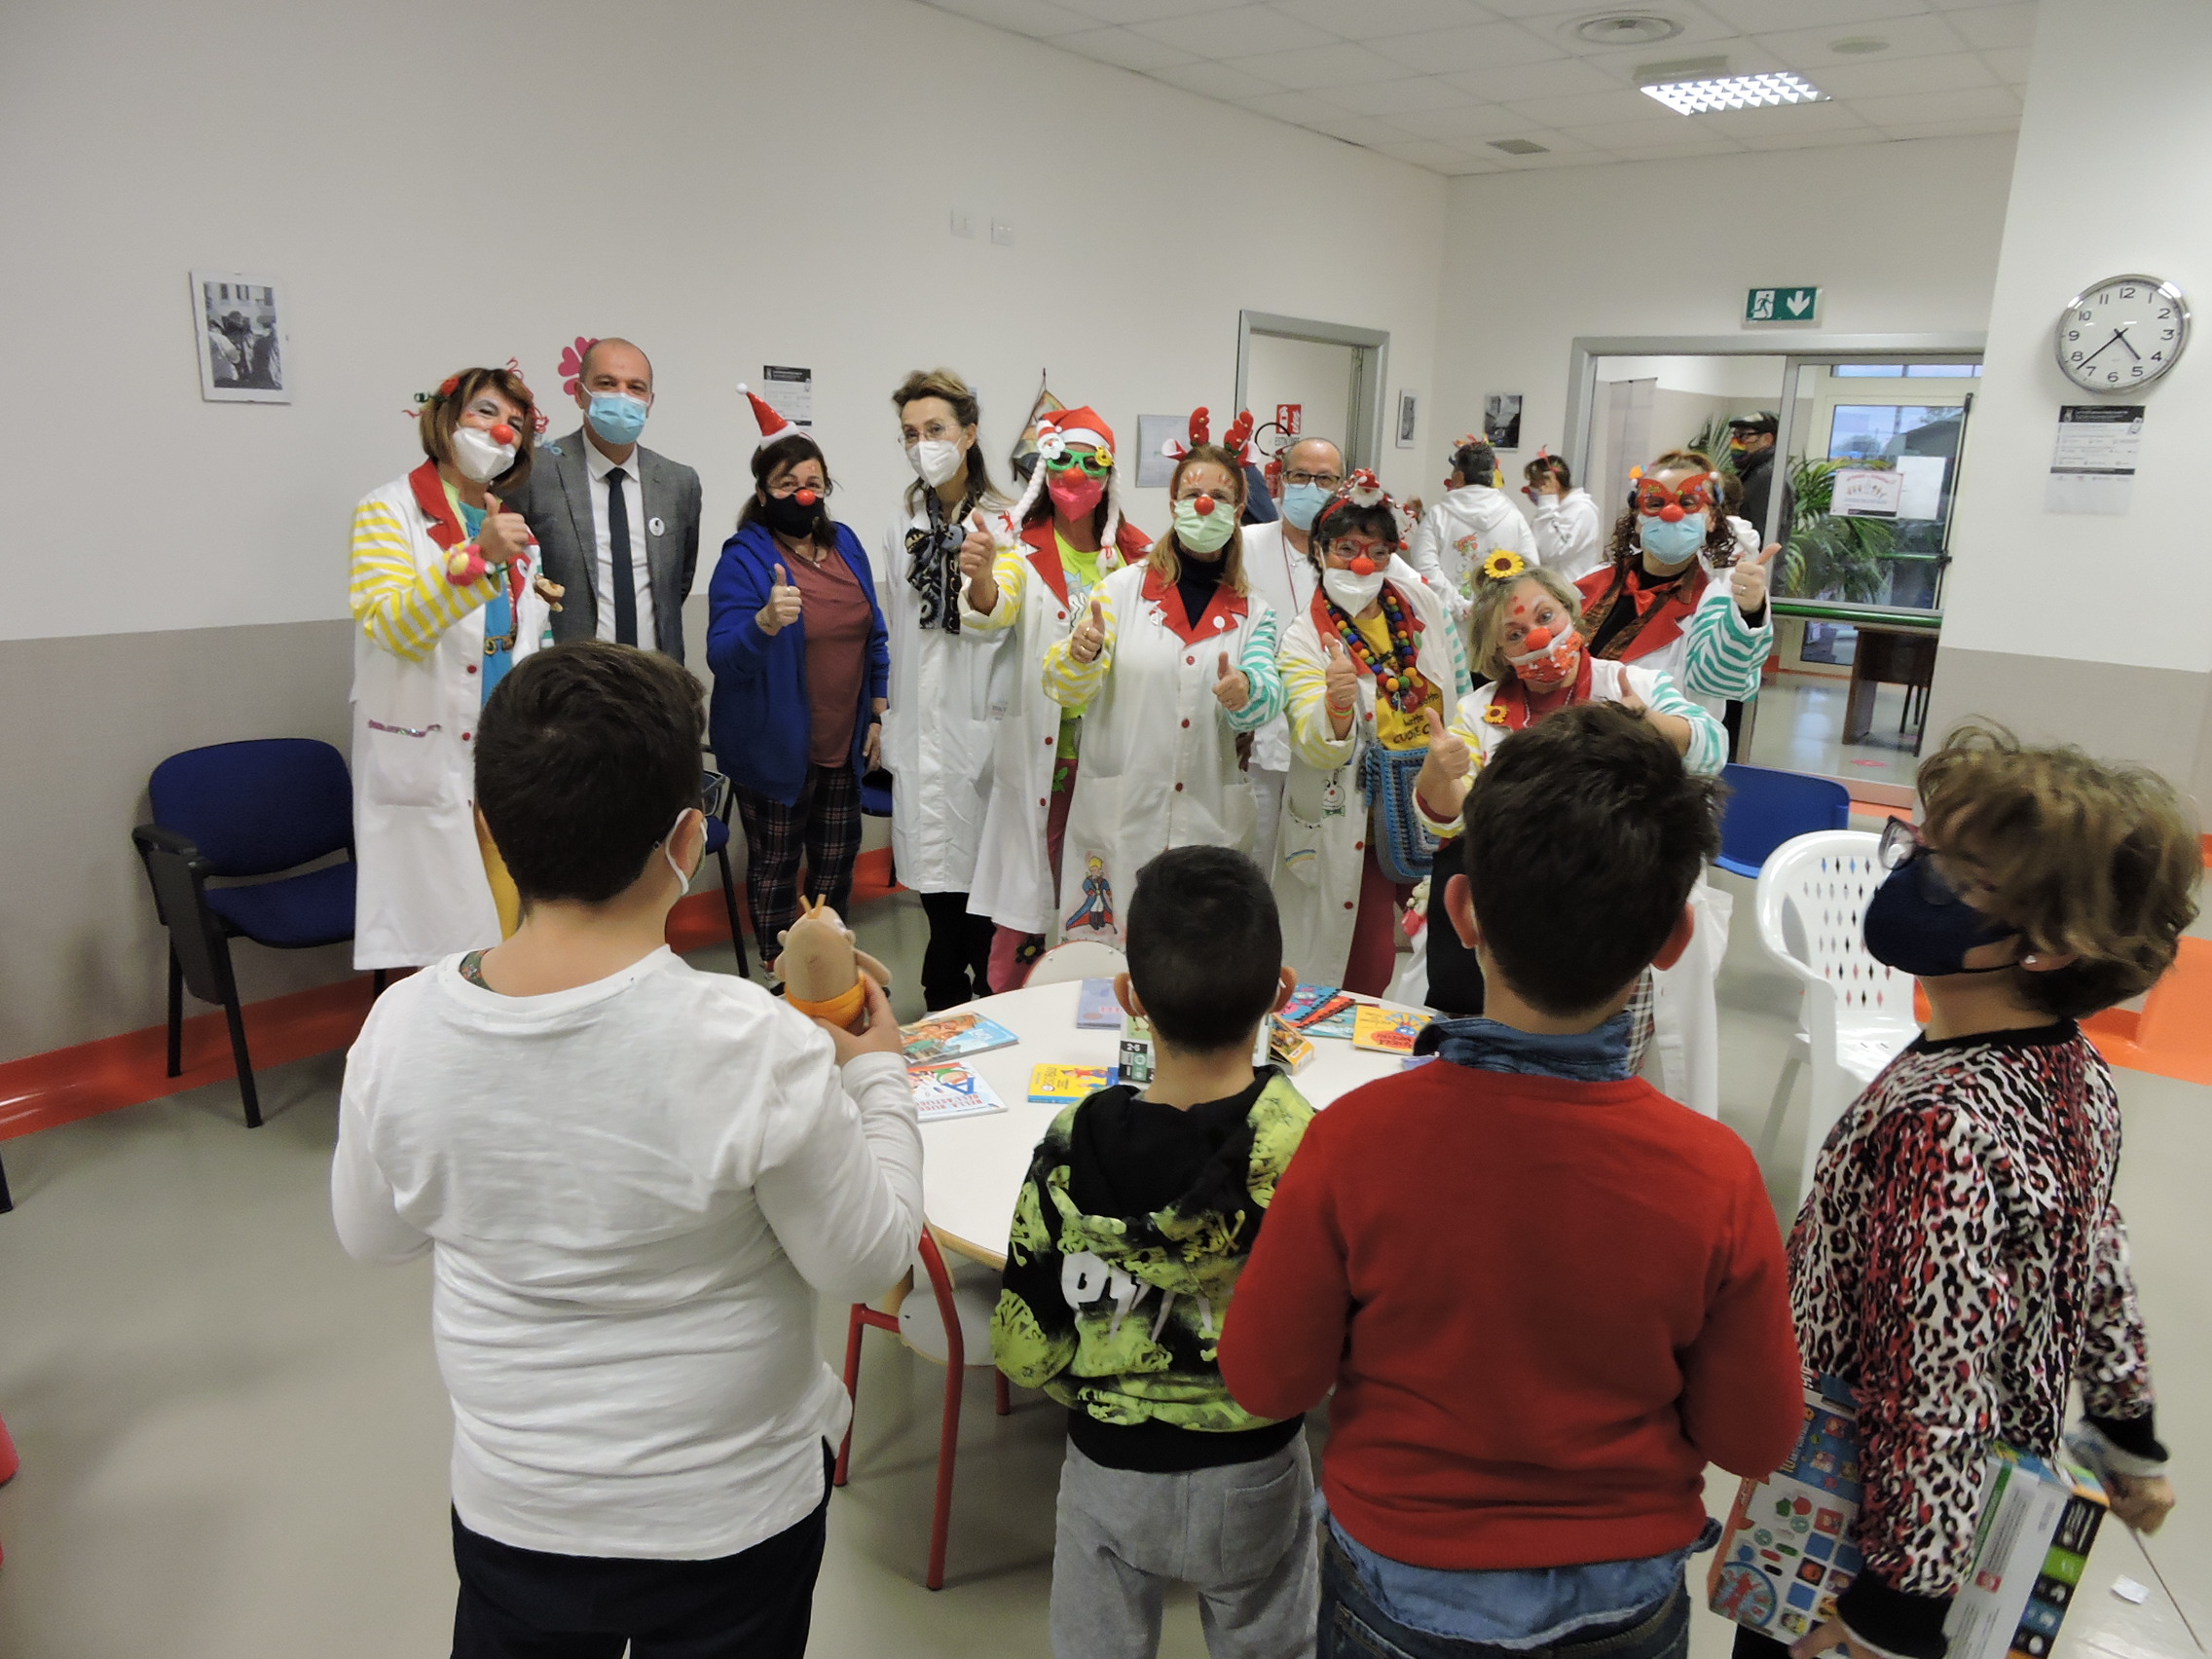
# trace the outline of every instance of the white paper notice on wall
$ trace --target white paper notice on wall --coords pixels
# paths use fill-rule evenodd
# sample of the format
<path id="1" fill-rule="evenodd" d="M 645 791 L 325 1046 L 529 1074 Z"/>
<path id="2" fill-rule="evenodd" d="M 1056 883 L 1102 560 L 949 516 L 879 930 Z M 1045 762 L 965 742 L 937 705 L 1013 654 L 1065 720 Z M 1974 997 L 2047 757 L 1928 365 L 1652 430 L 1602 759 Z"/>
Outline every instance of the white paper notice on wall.
<path id="1" fill-rule="evenodd" d="M 1899 514 L 1905 481 L 1904 476 L 1893 468 L 1839 467 L 1833 472 L 1830 513 L 1834 516 L 1897 519 Z"/>
<path id="2" fill-rule="evenodd" d="M 2082 514 L 2124 514 L 2129 507 L 2146 406 L 2138 405 L 2061 406 L 2045 504 L 2047 511 Z"/>
<path id="3" fill-rule="evenodd" d="M 812 368 L 769 365 L 762 368 L 762 398 L 786 420 L 800 427 L 812 427 Z"/>

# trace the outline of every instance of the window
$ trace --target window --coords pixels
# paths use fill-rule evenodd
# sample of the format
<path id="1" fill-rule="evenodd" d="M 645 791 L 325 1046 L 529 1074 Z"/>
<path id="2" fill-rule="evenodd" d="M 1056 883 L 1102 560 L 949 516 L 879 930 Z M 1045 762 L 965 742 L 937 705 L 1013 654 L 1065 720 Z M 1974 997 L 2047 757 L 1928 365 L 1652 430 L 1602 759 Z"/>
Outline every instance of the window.
<path id="1" fill-rule="evenodd" d="M 1900 378 L 1977 378 L 1983 373 L 1979 363 L 1935 363 L 1890 364 L 1840 363 L 1830 366 L 1831 378 L 1896 379 Z"/>
<path id="2" fill-rule="evenodd" d="M 1833 408 L 1827 453 L 1830 458 L 1858 460 L 1903 454 L 1951 452 L 1923 444 L 1909 445 L 1903 440 L 1937 423 L 1957 423 L 1963 411 L 1957 406 L 1923 406 L 1893 404 L 1839 404 Z"/>

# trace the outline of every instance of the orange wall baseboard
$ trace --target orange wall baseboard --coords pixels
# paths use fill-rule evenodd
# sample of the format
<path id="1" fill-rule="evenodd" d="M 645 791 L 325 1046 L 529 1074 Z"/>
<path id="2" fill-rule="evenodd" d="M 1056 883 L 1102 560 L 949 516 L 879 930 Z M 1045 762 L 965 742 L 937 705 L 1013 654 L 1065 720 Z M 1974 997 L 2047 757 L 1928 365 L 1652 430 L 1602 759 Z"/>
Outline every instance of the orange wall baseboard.
<path id="1" fill-rule="evenodd" d="M 235 1076 L 225 1018 L 219 1010 L 187 1017 L 183 1025 L 181 1076 L 166 1076 L 166 1027 L 159 1025 L 0 1063 L 0 1141 L 166 1096 Z M 350 1046 L 371 1004 L 371 979 L 365 973 L 338 982 L 250 1004 L 243 1011 L 248 1046 L 257 1071 Z M 684 897 L 671 911 L 667 934 L 670 947 L 682 954 L 729 942 L 727 913 L 719 889 Z M 889 848 L 860 855 L 855 873 L 855 901 L 882 897 L 894 891 Z M 739 908 L 749 930 L 752 922 L 741 891 Z"/>

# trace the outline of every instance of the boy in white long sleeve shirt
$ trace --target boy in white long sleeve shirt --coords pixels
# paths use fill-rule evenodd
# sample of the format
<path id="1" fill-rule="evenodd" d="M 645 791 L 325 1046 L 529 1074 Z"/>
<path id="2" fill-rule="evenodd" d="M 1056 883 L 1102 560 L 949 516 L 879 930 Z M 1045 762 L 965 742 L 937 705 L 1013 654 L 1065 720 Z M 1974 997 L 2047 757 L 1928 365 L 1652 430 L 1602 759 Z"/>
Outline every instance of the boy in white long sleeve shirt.
<path id="1" fill-rule="evenodd" d="M 475 740 L 478 809 L 524 900 L 522 928 L 501 945 L 425 969 L 380 999 L 348 1061 L 332 1198 L 341 1242 L 358 1259 L 396 1262 L 433 1251 L 433 1337 L 452 1401 L 457 1659 L 739 1650 L 772 1656 L 803 1653 L 827 1506 L 827 1446 L 842 1434 L 849 1403 L 814 1342 L 815 1296 L 863 1301 L 903 1272 L 922 1223 L 919 1133 L 889 1002 L 870 984 L 866 1036 L 809 1022 L 745 979 L 695 972 L 664 946 L 665 918 L 702 858 L 699 685 L 671 658 L 592 640 L 560 646 L 520 663 L 486 706 Z"/>

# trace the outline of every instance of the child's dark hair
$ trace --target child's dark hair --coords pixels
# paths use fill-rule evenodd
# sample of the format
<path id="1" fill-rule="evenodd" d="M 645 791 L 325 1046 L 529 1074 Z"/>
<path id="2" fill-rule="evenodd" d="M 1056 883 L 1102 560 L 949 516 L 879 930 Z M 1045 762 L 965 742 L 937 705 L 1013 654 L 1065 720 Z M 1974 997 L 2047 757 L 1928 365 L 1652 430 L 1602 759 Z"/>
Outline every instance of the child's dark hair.
<path id="1" fill-rule="evenodd" d="M 1477 923 L 1500 975 L 1520 996 L 1547 1014 L 1565 1018 L 1596 1008 L 1630 984 L 1664 946 L 1707 860 L 1717 854 L 1719 787 L 1714 779 L 1688 772 L 1669 742 L 1641 716 L 1607 703 L 1575 704 L 1506 738 L 1477 776 L 1465 802 L 1462 857 Z"/>
<path id="2" fill-rule="evenodd" d="M 1161 1040 L 1182 1051 L 1204 1054 L 1250 1043 L 1257 1023 L 1271 1012 L 1280 989 L 1281 931 L 1274 898 L 1256 864 L 1240 851 L 1209 846 L 1185 846 L 1161 853 L 1140 868 L 1126 916 L 1127 969 L 1136 996 Z"/>
<path id="3" fill-rule="evenodd" d="M 483 710 L 474 744 L 476 802 L 523 900 L 605 903 L 634 883 L 685 808 L 701 803 L 702 687 L 682 666 L 661 653 L 588 639 L 538 651 L 521 661 L 498 684 Z"/>

